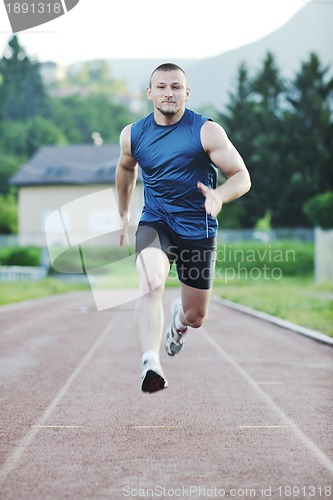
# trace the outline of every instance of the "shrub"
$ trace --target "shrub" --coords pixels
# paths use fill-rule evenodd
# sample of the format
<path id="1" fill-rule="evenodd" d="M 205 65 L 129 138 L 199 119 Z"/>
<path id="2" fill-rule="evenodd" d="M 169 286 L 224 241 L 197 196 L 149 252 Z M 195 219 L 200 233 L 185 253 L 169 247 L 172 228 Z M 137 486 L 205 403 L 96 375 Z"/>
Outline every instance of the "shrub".
<path id="1" fill-rule="evenodd" d="M 318 226 L 324 229 L 333 228 L 333 192 L 329 191 L 315 196 L 308 201 L 304 206 L 304 211 L 313 225 Z"/>
<path id="2" fill-rule="evenodd" d="M 1 262 L 2 265 L 6 265 L 29 266 L 40 266 L 41 253 L 40 249 L 27 247 L 25 248 L 14 248 L 10 250 L 7 254 L 2 255 Z"/>

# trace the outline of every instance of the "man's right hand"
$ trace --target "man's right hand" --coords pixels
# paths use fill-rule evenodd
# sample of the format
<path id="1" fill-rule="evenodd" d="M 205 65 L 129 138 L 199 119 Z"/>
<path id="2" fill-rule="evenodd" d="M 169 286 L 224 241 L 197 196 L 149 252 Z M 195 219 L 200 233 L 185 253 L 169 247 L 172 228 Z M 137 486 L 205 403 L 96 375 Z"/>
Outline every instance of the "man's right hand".
<path id="1" fill-rule="evenodd" d="M 130 220 L 131 213 L 127 213 L 120 216 L 123 228 L 122 226 L 122 229 L 120 235 L 120 246 L 124 246 L 126 242 L 126 238 L 127 230 Z"/>

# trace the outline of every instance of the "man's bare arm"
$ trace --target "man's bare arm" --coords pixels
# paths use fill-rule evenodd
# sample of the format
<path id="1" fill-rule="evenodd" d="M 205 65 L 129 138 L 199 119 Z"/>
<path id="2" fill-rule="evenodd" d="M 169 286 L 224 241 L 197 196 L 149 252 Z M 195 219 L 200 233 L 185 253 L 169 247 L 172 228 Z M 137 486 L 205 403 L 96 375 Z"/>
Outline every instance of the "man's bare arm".
<path id="1" fill-rule="evenodd" d="M 130 220 L 130 207 L 136 184 L 138 168 L 136 160 L 131 156 L 131 148 L 130 135 L 131 125 L 129 125 L 122 130 L 120 137 L 120 155 L 116 169 L 116 182 L 118 197 L 118 205 L 119 213 L 121 217 L 123 225 L 123 231 L 120 238 L 120 244 L 123 245 L 124 243 L 126 231 Z"/>
<path id="2" fill-rule="evenodd" d="M 198 183 L 198 187 L 206 198 L 205 206 L 206 212 L 216 218 L 221 209 L 223 204 L 230 202 L 244 195 L 251 187 L 250 175 L 241 156 L 228 138 L 224 130 L 221 126 L 214 122 L 207 121 L 203 126 L 201 132 L 201 139 L 203 147 L 216 167 L 218 167 L 227 178 L 226 182 L 222 185 L 215 189 L 209 189 L 201 183 Z"/>

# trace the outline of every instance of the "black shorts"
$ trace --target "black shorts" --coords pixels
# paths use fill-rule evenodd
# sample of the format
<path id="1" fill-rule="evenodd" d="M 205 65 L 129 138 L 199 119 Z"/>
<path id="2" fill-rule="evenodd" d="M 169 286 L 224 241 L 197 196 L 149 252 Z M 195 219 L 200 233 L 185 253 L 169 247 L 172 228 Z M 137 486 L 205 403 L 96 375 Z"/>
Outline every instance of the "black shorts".
<path id="1" fill-rule="evenodd" d="M 168 257 L 171 269 L 172 264 L 175 263 L 177 268 L 178 277 L 181 282 L 194 288 L 201 289 L 210 289 L 213 285 L 214 274 L 217 248 L 215 237 L 207 238 L 196 240 L 190 240 L 182 238 L 171 230 L 166 224 L 155 222 L 140 222 L 136 234 L 136 256 L 144 249 L 149 247 L 160 248 Z"/>

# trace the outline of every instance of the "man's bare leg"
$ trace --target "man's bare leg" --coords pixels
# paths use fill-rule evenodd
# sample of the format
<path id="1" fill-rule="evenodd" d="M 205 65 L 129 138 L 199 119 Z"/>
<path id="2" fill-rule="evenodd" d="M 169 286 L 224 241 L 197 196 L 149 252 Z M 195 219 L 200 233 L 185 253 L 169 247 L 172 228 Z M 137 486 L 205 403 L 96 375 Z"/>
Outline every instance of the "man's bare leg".
<path id="1" fill-rule="evenodd" d="M 207 316 L 209 303 L 211 295 L 211 289 L 206 290 L 194 288 L 182 283 L 181 284 L 181 299 L 176 300 L 172 303 L 171 312 L 171 322 L 166 330 L 164 342 L 165 349 L 168 355 L 173 356 L 181 351 L 186 340 L 189 328 L 199 328 L 203 323 Z"/>
<path id="2" fill-rule="evenodd" d="M 146 248 L 140 252 L 137 258 L 137 268 L 140 280 L 140 287 L 141 297 L 137 300 L 136 311 L 136 329 L 137 337 L 142 356 L 142 366 L 141 385 L 143 392 L 155 392 L 168 386 L 160 364 L 159 355 L 164 319 L 163 310 L 163 295 L 165 284 L 170 268 L 169 262 L 166 255 L 162 250 L 155 248 Z"/>
<path id="3" fill-rule="evenodd" d="M 163 305 L 162 301 L 165 284 L 170 268 L 169 262 L 167 256 L 162 250 L 155 248 L 146 248 L 137 256 L 137 270 L 139 274 L 140 282 L 140 291 L 141 295 L 137 302 L 136 309 L 136 319 L 137 335 L 138 341 L 142 354 L 151 350 L 159 352 L 163 326 Z"/>
<path id="4" fill-rule="evenodd" d="M 180 320 L 183 324 L 192 328 L 198 328 L 202 325 L 206 318 L 208 314 L 209 303 L 211 297 L 212 289 L 204 290 L 191 287 L 181 282 L 181 287 L 182 309 L 180 312 Z"/>

